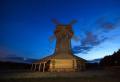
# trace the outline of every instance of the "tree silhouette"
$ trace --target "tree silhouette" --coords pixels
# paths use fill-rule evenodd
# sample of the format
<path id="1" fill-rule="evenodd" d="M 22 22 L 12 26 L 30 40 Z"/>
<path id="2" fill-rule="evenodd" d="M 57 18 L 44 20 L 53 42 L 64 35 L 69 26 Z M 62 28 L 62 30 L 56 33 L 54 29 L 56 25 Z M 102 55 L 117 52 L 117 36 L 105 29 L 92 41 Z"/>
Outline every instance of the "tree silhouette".
<path id="1" fill-rule="evenodd" d="M 113 53 L 112 55 L 106 56 L 100 61 L 100 65 L 103 66 L 120 66 L 120 48 L 118 51 Z"/>

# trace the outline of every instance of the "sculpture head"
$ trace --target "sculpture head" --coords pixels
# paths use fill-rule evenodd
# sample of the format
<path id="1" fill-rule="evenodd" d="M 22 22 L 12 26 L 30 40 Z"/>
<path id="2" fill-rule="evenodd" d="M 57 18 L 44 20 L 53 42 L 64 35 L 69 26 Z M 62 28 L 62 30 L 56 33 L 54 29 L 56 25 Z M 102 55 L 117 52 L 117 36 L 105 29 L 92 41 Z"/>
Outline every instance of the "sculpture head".
<path id="1" fill-rule="evenodd" d="M 65 24 L 60 24 L 57 20 L 53 20 L 53 21 L 56 25 L 56 29 L 55 29 L 54 33 L 56 37 L 56 38 L 61 37 L 63 38 L 64 37 L 72 38 L 73 34 L 72 26 L 76 21 L 77 20 L 72 20 L 69 24 L 63 25 Z"/>
<path id="2" fill-rule="evenodd" d="M 62 39 L 64 37 L 72 38 L 73 34 L 72 26 L 70 25 L 57 25 L 56 30 L 55 28 L 54 35 L 55 33 L 56 37 L 60 37 L 61 35 Z"/>

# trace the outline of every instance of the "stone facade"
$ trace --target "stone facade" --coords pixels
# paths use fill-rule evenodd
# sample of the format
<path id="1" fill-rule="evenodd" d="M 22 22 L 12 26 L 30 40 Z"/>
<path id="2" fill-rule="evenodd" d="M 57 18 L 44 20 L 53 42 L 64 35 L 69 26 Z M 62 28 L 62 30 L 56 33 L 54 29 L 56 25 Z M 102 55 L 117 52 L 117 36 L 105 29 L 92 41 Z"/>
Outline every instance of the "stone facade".
<path id="1" fill-rule="evenodd" d="M 56 27 L 55 32 L 54 30 L 54 34 L 56 38 L 56 45 L 55 52 L 53 54 L 38 61 L 33 63 L 32 64 L 31 70 L 45 72 L 45 71 L 52 72 L 62 72 L 60 71 L 68 72 L 73 71 L 71 72 L 76 71 L 80 71 L 85 69 L 85 60 L 81 58 L 76 56 L 72 53 L 71 46 L 71 38 L 73 37 L 74 33 L 72 29 L 72 25 L 68 24 L 69 25 L 64 25 L 58 24 Z"/>

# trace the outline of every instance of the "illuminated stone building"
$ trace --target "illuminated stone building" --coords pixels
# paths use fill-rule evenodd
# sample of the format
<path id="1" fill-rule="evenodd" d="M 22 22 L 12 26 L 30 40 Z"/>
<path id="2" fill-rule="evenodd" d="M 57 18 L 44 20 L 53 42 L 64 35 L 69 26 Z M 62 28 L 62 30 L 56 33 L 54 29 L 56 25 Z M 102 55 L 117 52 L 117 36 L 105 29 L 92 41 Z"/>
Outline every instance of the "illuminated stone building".
<path id="1" fill-rule="evenodd" d="M 44 72 L 48 71 L 49 72 L 62 72 L 60 71 L 68 72 L 72 71 L 72 72 L 84 70 L 85 68 L 85 60 L 81 58 L 76 56 L 72 53 L 71 46 L 71 38 L 73 37 L 74 33 L 72 29 L 72 24 L 65 25 L 61 24 L 57 24 L 56 27 L 56 28 L 54 32 L 54 34 L 56 38 L 56 45 L 55 50 L 53 54 L 33 63 L 32 64 L 31 70 Z"/>

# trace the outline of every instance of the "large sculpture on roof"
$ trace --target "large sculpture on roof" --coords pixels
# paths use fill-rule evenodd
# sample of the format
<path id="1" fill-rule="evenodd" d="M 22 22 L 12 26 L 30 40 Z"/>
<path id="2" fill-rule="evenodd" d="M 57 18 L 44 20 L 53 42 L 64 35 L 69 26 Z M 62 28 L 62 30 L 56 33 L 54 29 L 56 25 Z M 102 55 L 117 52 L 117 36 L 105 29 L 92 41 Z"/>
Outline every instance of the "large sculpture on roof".
<path id="1" fill-rule="evenodd" d="M 36 70 L 44 72 L 46 71 L 53 72 L 68 71 L 79 71 L 85 69 L 85 60 L 81 58 L 76 56 L 72 53 L 71 46 L 71 38 L 73 37 L 74 33 L 72 29 L 72 24 L 76 23 L 74 22 L 76 21 L 73 21 L 69 24 L 66 25 L 58 23 L 58 22 L 54 20 L 55 25 L 56 23 L 56 28 L 54 32 L 54 33 L 56 40 L 56 45 L 55 50 L 53 54 L 40 60 L 36 62 L 32 63 L 32 67 L 31 69 L 36 71 Z"/>

